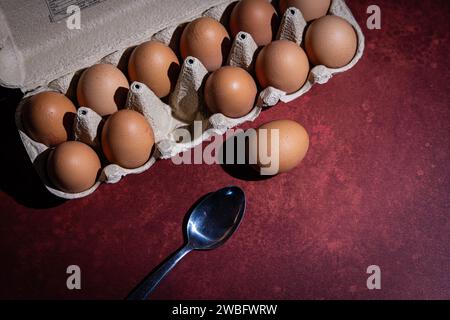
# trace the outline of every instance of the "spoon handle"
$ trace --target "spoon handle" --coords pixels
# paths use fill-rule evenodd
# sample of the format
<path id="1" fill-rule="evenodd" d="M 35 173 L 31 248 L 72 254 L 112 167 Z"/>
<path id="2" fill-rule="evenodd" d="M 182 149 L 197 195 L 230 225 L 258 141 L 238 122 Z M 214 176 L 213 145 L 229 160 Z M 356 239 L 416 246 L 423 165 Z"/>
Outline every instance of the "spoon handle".
<path id="1" fill-rule="evenodd" d="M 146 300 L 152 291 L 157 287 L 160 282 L 175 266 L 185 255 L 193 250 L 188 244 L 179 250 L 174 254 L 155 271 L 149 275 L 147 277 L 135 290 L 127 297 L 127 300 Z"/>

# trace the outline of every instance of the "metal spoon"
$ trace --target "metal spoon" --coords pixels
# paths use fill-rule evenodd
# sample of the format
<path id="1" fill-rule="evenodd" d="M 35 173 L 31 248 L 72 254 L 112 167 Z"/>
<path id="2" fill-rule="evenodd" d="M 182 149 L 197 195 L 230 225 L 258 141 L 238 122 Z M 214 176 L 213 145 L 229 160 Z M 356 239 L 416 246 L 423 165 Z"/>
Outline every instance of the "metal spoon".
<path id="1" fill-rule="evenodd" d="M 246 202 L 243 190 L 235 186 L 231 186 L 219 190 L 206 196 L 193 210 L 189 218 L 187 225 L 187 242 L 185 246 L 178 251 L 154 272 L 147 277 L 127 298 L 129 300 L 142 300 L 147 299 L 150 294 L 157 286 L 160 282 L 175 266 L 185 255 L 193 250 L 208 250 L 217 248 L 225 242 L 237 229 L 244 214 Z"/>

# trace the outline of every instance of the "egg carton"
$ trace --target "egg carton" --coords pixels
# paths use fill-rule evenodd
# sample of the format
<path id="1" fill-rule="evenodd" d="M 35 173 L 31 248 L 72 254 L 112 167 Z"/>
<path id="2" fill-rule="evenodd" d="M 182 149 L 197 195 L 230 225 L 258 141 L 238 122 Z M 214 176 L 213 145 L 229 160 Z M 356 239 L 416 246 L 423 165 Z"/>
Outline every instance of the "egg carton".
<path id="1" fill-rule="evenodd" d="M 156 148 L 149 161 L 137 169 L 126 169 L 114 164 L 109 164 L 104 167 L 95 185 L 83 192 L 72 194 L 55 189 L 49 181 L 46 174 L 45 157 L 48 147 L 33 140 L 25 133 L 21 119 L 21 113 L 26 100 L 31 96 L 44 91 L 53 91 L 63 93 L 73 98 L 75 94 L 76 83 L 83 70 L 72 73 L 58 79 L 25 95 L 16 112 L 16 124 L 26 150 L 38 173 L 49 192 L 59 197 L 67 199 L 76 199 L 90 195 L 103 183 L 118 183 L 125 175 L 142 173 L 152 167 L 158 159 L 168 159 L 182 152 L 188 151 L 214 135 L 222 135 L 229 129 L 248 121 L 254 121 L 265 107 L 274 106 L 280 101 L 289 102 L 301 96 L 310 90 L 314 84 L 323 84 L 329 81 L 333 75 L 350 69 L 361 59 L 364 49 L 364 35 L 344 0 L 332 0 L 329 14 L 342 17 L 354 27 L 358 37 L 357 53 L 350 63 L 342 68 L 331 69 L 321 65 L 313 67 L 304 86 L 292 95 L 272 87 L 266 88 L 260 93 L 255 106 L 250 113 L 241 118 L 229 118 L 222 114 L 210 114 L 203 104 L 203 83 L 209 72 L 196 57 L 187 57 L 183 63 L 177 83 L 168 104 L 159 99 L 145 84 L 137 82 L 131 84 L 125 108 L 141 112 L 154 130 Z M 103 118 L 87 106 L 83 106 L 78 109 L 74 124 L 74 138 L 89 145 L 101 155 L 101 148 L 98 134 Z M 228 0 L 179 24 L 165 28 L 148 39 L 160 41 L 171 47 L 177 52 L 181 29 L 181 25 L 201 16 L 210 17 L 221 22 L 233 1 Z M 234 39 L 228 59 L 228 65 L 240 67 L 252 71 L 257 46 L 250 34 L 241 31 Z M 304 30 L 307 24 L 300 11 L 295 8 L 288 8 L 281 21 L 277 39 L 284 39 L 302 45 Z M 123 69 L 133 48 L 126 48 L 115 52 L 101 59 L 98 63 L 108 63 Z M 189 141 L 178 142 L 177 133 L 179 129 L 186 129 L 192 132 L 192 126 L 196 120 L 202 123 L 202 132 Z"/>

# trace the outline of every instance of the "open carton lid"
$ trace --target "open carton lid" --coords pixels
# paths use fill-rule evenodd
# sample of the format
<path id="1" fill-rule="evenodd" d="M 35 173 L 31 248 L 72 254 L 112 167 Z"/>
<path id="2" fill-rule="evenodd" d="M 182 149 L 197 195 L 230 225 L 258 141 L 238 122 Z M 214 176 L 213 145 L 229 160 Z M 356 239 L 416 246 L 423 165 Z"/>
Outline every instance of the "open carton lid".
<path id="1" fill-rule="evenodd" d="M 131 1 L 117 0 L 0 0 L 0 86 L 12 88 L 19 88 L 26 92 L 48 83 L 63 76 L 94 64 L 104 57 L 116 51 L 150 39 L 151 35 L 165 28 L 191 19 L 211 7 L 228 1 L 225 0 L 135 0 Z M 67 24 L 67 8 L 72 5 L 80 6 L 80 29 L 70 29 Z"/>

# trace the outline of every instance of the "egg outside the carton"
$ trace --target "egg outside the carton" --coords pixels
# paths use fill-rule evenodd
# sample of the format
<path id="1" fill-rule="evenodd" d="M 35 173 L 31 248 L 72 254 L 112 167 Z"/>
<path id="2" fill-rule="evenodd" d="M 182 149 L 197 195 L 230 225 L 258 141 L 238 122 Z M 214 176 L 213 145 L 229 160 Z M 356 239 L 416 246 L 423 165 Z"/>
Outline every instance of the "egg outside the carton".
<path id="1" fill-rule="evenodd" d="M 251 75 L 242 68 L 227 66 L 217 70 L 209 76 L 206 82 L 204 93 L 205 101 L 208 108 L 212 113 L 221 113 L 230 118 L 239 118 L 245 116 L 253 109 L 257 93 L 257 87 L 255 82 Z"/>
<path id="2" fill-rule="evenodd" d="M 98 175 L 101 169 L 101 163 L 99 158 L 95 151 L 90 147 L 83 143 L 75 141 L 69 141 L 58 145 L 55 149 L 51 150 L 47 160 L 47 173 L 50 180 L 59 190 L 69 193 L 78 193 L 83 192 L 91 188 L 96 183 Z"/>
<path id="3" fill-rule="evenodd" d="M 357 51 L 358 40 L 356 32 L 352 25 L 344 19 L 337 16 L 327 15 L 313 22 L 308 28 L 306 34 L 305 45 L 306 51 L 311 62 L 315 65 L 324 65 L 330 68 L 338 68 L 343 67 L 350 63 Z"/>
<path id="4" fill-rule="evenodd" d="M 152 128 L 143 115 L 136 111 L 123 109 L 115 113 L 108 118 L 103 127 L 101 137 L 101 143 L 103 152 L 105 156 L 110 163 L 115 164 L 127 169 L 134 169 L 142 166 L 149 160 L 153 150 L 154 144 L 154 136 Z"/>
<path id="5" fill-rule="evenodd" d="M 264 124 L 257 129 L 256 139 L 251 139 L 248 147 L 249 159 L 256 159 L 257 161 L 255 168 L 262 172 L 262 168 L 271 168 L 275 169 L 278 167 L 277 171 L 271 171 L 270 175 L 287 172 L 290 171 L 299 165 L 306 155 L 309 148 L 309 136 L 305 128 L 298 123 L 292 120 L 276 120 Z M 266 155 L 269 158 L 265 159 Z M 276 162 L 278 159 L 278 166 Z M 278 157 L 276 156 L 278 151 Z"/>
<path id="6" fill-rule="evenodd" d="M 106 116 L 114 113 L 125 106 L 126 101 L 129 89 L 129 84 L 127 79 L 125 76 L 119 69 L 112 65 L 108 64 L 97 64 L 85 70 L 80 77 L 77 87 L 77 96 L 79 105 L 85 107 L 89 107 L 101 116 Z"/>
<path id="7" fill-rule="evenodd" d="M 55 92 L 41 92 L 29 98 L 25 103 L 22 112 L 22 119 L 25 131 L 29 137 L 36 141 L 44 144 L 49 147 L 53 147 L 70 139 L 72 132 L 73 125 L 76 114 L 76 108 L 72 101 L 62 94 Z"/>
<path id="8" fill-rule="evenodd" d="M 317 19 L 327 14 L 331 4 L 331 0 L 280 0 L 279 5 L 281 13 L 284 14 L 287 9 L 291 7 L 294 7 L 300 10 L 304 18 L 308 22 Z"/>
<path id="9" fill-rule="evenodd" d="M 129 61 L 128 68 L 129 77 L 132 82 L 137 81 L 145 84 L 149 88 L 160 98 L 165 98 L 174 90 L 180 70 L 180 64 L 178 58 L 171 48 L 160 42 L 156 41 L 149 41 L 140 45 L 134 49 Z"/>
<path id="10" fill-rule="evenodd" d="M 229 34 L 223 25 L 214 19 L 207 17 L 201 17 L 189 23 L 183 31 L 180 42 L 180 49 L 183 60 L 190 56 L 198 58 L 209 72 L 212 72 L 220 68 L 225 63 L 231 48 L 231 42 Z"/>
<path id="11" fill-rule="evenodd" d="M 309 62 L 304 50 L 295 43 L 287 40 L 277 40 L 264 47 L 258 55 L 256 61 L 255 67 L 257 80 L 262 87 L 266 88 L 270 86 L 283 91 L 289 94 L 296 92 L 304 85 L 308 77 L 309 71 Z"/>
<path id="12" fill-rule="evenodd" d="M 235 37 L 238 33 L 242 31 L 250 34 L 258 46 L 263 46 L 268 44 L 275 38 L 279 23 L 279 18 L 276 9 L 266 0 L 243 0 L 238 2 L 233 9 L 230 19 L 230 28 L 232 32 L 232 36 Z"/>

